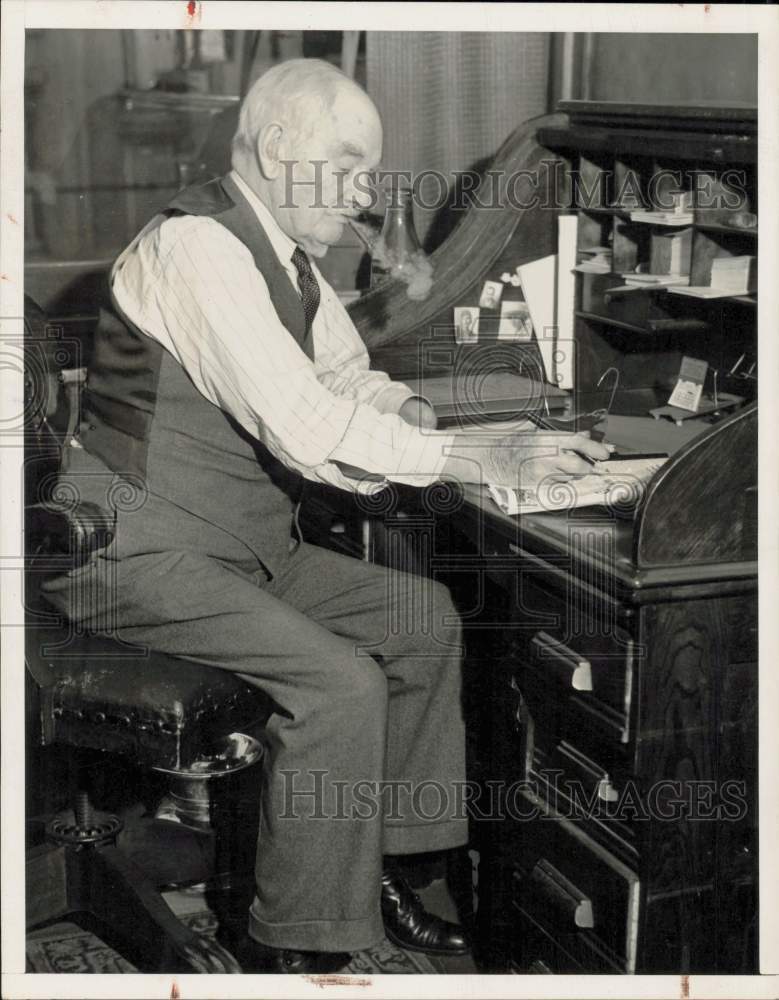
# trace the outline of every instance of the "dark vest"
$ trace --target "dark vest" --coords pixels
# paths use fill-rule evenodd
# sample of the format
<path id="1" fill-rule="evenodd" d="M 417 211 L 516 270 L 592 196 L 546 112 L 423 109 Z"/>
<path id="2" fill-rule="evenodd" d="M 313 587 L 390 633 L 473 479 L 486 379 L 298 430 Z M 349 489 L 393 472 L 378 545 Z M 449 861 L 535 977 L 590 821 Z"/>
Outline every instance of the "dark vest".
<path id="1" fill-rule="evenodd" d="M 148 490 L 149 501 L 121 520 L 122 543 L 143 547 L 138 538 L 163 539 L 170 550 L 192 550 L 227 559 L 256 555 L 271 576 L 288 554 L 293 509 L 302 484 L 302 478 L 288 469 L 234 420 L 200 393 L 182 367 L 166 349 L 135 327 L 114 302 L 113 311 L 103 311 L 95 336 L 94 352 L 84 393 L 78 439 L 89 457 L 96 458 L 117 476 Z M 179 193 L 159 221 L 174 214 L 206 215 L 221 223 L 251 251 L 255 264 L 266 281 L 274 308 L 284 326 L 313 360 L 313 346 L 300 299 L 249 203 L 229 176 Z"/>

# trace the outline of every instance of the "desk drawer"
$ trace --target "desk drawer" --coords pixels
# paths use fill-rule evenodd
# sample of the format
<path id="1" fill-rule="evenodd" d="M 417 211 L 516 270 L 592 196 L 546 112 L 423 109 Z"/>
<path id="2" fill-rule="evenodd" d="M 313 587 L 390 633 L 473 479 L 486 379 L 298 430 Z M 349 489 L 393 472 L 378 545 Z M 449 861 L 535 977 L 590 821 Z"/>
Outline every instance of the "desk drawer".
<path id="1" fill-rule="evenodd" d="M 611 766 L 604 766 L 599 757 L 589 757 L 572 743 L 561 740 L 548 751 L 538 744 L 541 734 L 536 731 L 528 768 L 528 777 L 533 783 L 532 787 L 557 813 L 587 825 L 587 832 L 602 842 L 604 846 L 632 864 L 637 862 L 636 830 L 623 813 L 621 802 L 624 785 Z"/>
<path id="2" fill-rule="evenodd" d="M 623 966 L 595 950 L 582 940 L 574 941 L 574 955 L 568 952 L 525 914 L 515 908 L 515 918 L 510 933 L 508 961 L 508 970 L 510 974 L 522 975 L 529 974 L 565 975 L 580 974 L 611 974 L 623 972 Z"/>
<path id="3" fill-rule="evenodd" d="M 518 844 L 519 852 L 513 876 L 513 899 L 515 907 L 557 942 L 568 954 L 577 955 L 584 948 L 606 956 L 626 972 L 635 970 L 639 891 L 639 881 L 634 872 L 568 821 L 555 818 L 546 810 L 540 819 L 522 829 Z M 543 810 L 543 803 L 535 796 L 527 794 L 528 803 Z"/>
<path id="4" fill-rule="evenodd" d="M 559 703 L 545 692 L 533 700 L 529 699 L 527 690 L 520 691 L 515 679 L 509 684 L 507 705 L 511 706 L 510 734 L 503 756 L 504 768 L 512 780 L 520 778 L 526 781 L 530 790 L 545 802 L 551 812 L 576 822 L 590 836 L 631 866 L 636 864 L 638 855 L 637 831 L 630 805 L 633 773 L 632 750 L 614 741 L 606 741 L 598 731 L 575 725 L 570 715 L 560 711 Z"/>
<path id="5" fill-rule="evenodd" d="M 585 725 L 594 725 L 610 737 L 616 736 L 623 743 L 628 742 L 636 646 L 627 629 L 617 623 L 614 606 L 610 604 L 584 606 L 578 592 L 564 597 L 532 580 L 523 579 L 521 587 L 518 631 L 508 644 L 509 666 L 522 691 L 529 684 L 539 687 L 555 701 L 563 700 Z"/>

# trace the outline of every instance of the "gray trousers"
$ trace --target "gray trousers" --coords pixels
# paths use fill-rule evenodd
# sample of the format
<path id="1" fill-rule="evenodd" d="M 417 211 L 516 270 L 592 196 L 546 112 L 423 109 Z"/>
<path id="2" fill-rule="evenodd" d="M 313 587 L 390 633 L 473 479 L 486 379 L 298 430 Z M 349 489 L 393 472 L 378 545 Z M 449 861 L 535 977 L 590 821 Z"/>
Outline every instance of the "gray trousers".
<path id="1" fill-rule="evenodd" d="M 263 944 L 307 950 L 359 950 L 383 938 L 379 890 L 382 853 L 402 854 L 456 847 L 467 841 L 467 822 L 463 815 L 464 733 L 460 695 L 460 627 L 447 589 L 434 581 L 382 568 L 302 543 L 270 583 L 257 562 L 234 563 L 182 551 L 143 553 L 112 561 L 103 557 L 46 587 L 47 594 L 64 614 L 88 627 L 112 631 L 125 641 L 234 671 L 269 694 L 281 710 L 270 718 L 256 868 L 256 895 L 250 911 L 249 933 Z"/>

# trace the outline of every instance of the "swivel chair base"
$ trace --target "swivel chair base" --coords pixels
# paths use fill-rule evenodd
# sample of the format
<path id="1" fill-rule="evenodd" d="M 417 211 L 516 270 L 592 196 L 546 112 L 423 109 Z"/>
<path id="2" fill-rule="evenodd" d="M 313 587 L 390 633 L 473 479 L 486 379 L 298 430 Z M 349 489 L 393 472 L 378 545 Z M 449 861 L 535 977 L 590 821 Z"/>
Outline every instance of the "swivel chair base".
<path id="1" fill-rule="evenodd" d="M 154 859 L 170 856 L 178 881 L 191 883 L 208 879 L 213 871 L 213 836 L 165 821 L 146 824 L 132 833 L 128 845 L 117 846 L 117 837 L 121 837 L 122 822 L 113 814 L 94 812 L 84 793 L 79 793 L 76 810 L 59 814 L 47 827 L 48 842 L 28 850 L 26 868 L 27 928 L 86 913 L 102 935 L 142 972 L 209 973 L 240 973 L 240 965 L 219 943 L 190 931 L 170 909 L 157 887 L 166 877 Z M 143 838 L 147 841 L 150 866 L 140 864 Z"/>

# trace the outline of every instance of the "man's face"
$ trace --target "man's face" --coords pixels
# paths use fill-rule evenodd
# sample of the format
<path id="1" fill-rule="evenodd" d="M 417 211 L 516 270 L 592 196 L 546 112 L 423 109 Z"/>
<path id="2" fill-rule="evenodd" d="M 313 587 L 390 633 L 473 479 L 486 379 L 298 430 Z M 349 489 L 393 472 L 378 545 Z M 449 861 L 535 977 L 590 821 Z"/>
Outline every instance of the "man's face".
<path id="1" fill-rule="evenodd" d="M 348 219 L 371 203 L 365 189 L 367 179 L 366 174 L 378 165 L 382 147 L 382 127 L 377 111 L 368 97 L 356 89 L 349 87 L 340 90 L 330 111 L 309 125 L 293 144 L 292 163 L 287 163 L 282 171 L 278 221 L 285 232 L 314 257 L 323 257 L 329 246 L 338 242 Z"/>

